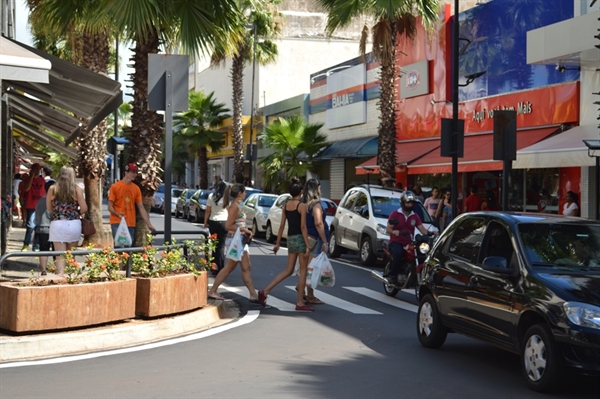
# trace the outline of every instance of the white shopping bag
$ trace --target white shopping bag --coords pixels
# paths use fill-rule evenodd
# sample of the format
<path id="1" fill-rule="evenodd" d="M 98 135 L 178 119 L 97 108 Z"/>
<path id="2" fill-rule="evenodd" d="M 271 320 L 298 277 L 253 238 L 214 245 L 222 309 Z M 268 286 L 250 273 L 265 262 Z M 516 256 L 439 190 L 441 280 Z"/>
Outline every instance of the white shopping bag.
<path id="1" fill-rule="evenodd" d="M 333 287 L 335 284 L 335 274 L 332 266 L 327 256 L 323 253 L 324 257 L 321 268 L 318 282 L 318 286 L 327 287 Z"/>
<path id="2" fill-rule="evenodd" d="M 306 286 L 309 287 L 316 288 L 318 285 L 321 269 L 323 264 L 323 260 L 327 258 L 326 254 L 322 252 L 317 257 L 312 259 L 308 266 L 306 281 Z"/>
<path id="3" fill-rule="evenodd" d="M 126 217 L 122 217 L 118 228 L 116 232 L 115 238 L 115 242 L 114 247 L 124 246 L 132 246 L 132 238 L 129 231 L 125 218 Z"/>
<path id="4" fill-rule="evenodd" d="M 243 248 L 240 229 L 238 227 L 234 235 L 231 240 L 231 242 L 227 250 L 226 254 L 226 258 L 231 259 L 235 261 L 241 261 L 243 254 Z"/>

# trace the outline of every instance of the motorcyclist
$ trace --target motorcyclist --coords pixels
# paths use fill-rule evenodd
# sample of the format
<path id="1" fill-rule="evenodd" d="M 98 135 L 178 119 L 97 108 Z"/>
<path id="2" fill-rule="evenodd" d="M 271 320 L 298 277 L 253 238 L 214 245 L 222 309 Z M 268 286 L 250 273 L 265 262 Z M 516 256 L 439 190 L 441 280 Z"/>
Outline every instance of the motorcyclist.
<path id="1" fill-rule="evenodd" d="M 427 230 L 423 225 L 420 217 L 413 210 L 414 204 L 417 200 L 416 195 L 410 191 L 405 191 L 400 198 L 401 208 L 392 212 L 389 217 L 386 229 L 386 233 L 390 235 L 390 240 L 389 249 L 391 256 L 391 264 L 390 271 L 387 277 L 392 284 L 396 284 L 405 285 L 407 277 L 405 268 L 407 267 L 402 263 L 403 258 L 404 246 L 408 245 L 411 241 L 411 237 L 414 232 L 415 227 L 423 234 L 428 234 Z"/>

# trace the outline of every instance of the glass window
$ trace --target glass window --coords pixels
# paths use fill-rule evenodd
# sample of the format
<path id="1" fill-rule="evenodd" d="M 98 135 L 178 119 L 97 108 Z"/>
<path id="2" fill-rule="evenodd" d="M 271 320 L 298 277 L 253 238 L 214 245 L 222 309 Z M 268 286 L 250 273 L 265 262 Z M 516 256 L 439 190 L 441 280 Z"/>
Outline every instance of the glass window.
<path id="1" fill-rule="evenodd" d="M 509 210 L 533 212 L 540 212 L 554 214 L 559 214 L 559 168 L 547 168 L 545 169 L 529 169 L 525 173 L 521 170 L 513 171 L 510 177 L 509 185 L 511 189 L 509 192 Z"/>
<path id="2" fill-rule="evenodd" d="M 157 193 L 164 193 L 164 184 L 162 186 L 161 184 L 157 190 Z"/>
<path id="3" fill-rule="evenodd" d="M 258 206 L 265 207 L 271 207 L 275 201 L 276 197 L 268 196 L 260 196 L 258 200 Z"/>
<path id="4" fill-rule="evenodd" d="M 352 212 L 353 212 L 363 217 L 368 218 L 369 218 L 368 207 L 368 198 L 366 194 L 360 191 L 356 199 L 352 208 Z"/>
<path id="5" fill-rule="evenodd" d="M 277 201 L 276 204 L 279 208 L 282 208 L 284 204 L 288 199 L 288 198 L 292 198 L 288 195 L 280 197 Z"/>
<path id="6" fill-rule="evenodd" d="M 396 210 L 400 208 L 400 199 L 395 197 L 374 196 L 372 199 L 372 204 L 374 216 L 380 218 L 388 218 L 392 211 Z"/>
<path id="7" fill-rule="evenodd" d="M 511 236 L 508 230 L 498 222 L 493 221 L 488 224 L 486 231 L 485 248 L 482 252 L 481 261 L 487 257 L 496 256 L 506 259 L 506 265 L 510 267 L 513 258 L 514 250 L 511 239 Z"/>
<path id="8" fill-rule="evenodd" d="M 359 195 L 360 191 L 354 190 L 352 191 L 350 191 L 350 192 L 343 203 L 339 205 L 341 206 L 340 207 L 348 209 L 352 206 L 357 196 Z"/>
<path id="9" fill-rule="evenodd" d="M 178 189 L 174 189 L 173 191 L 172 189 L 172 197 L 176 198 L 180 197 L 183 191 L 183 190 Z"/>
<path id="10" fill-rule="evenodd" d="M 460 224 L 453 232 L 452 240 L 450 242 L 448 252 L 466 259 L 472 262 L 476 261 L 483 238 L 485 230 L 484 218 L 469 218 L 460 223 Z"/>

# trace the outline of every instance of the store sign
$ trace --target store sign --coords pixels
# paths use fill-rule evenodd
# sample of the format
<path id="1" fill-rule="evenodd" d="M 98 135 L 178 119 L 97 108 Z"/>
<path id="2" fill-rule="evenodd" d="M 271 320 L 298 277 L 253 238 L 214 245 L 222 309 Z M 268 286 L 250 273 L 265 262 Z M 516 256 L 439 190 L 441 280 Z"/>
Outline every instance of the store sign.
<path id="1" fill-rule="evenodd" d="M 429 64 L 429 60 L 424 60 L 416 63 L 404 66 L 401 68 L 405 72 L 402 78 L 402 83 L 400 89 L 401 98 L 410 98 L 430 93 L 429 92 L 429 80 L 428 78 L 429 74 L 428 70 Z"/>
<path id="2" fill-rule="evenodd" d="M 327 81 L 328 104 L 326 114 L 327 129 L 329 129 L 366 123 L 367 118 L 366 113 L 366 107 L 367 103 L 365 98 L 366 70 L 365 64 L 361 64 L 339 71 L 328 76 Z"/>
<path id="3" fill-rule="evenodd" d="M 479 123 L 487 119 L 493 119 L 495 111 L 516 111 L 518 115 L 525 115 L 533 113 L 533 107 L 531 103 L 526 101 L 527 102 L 519 102 L 516 107 L 510 106 L 500 106 L 494 109 L 488 109 L 490 110 L 483 109 L 479 110 L 477 109 L 472 112 L 472 120 Z"/>

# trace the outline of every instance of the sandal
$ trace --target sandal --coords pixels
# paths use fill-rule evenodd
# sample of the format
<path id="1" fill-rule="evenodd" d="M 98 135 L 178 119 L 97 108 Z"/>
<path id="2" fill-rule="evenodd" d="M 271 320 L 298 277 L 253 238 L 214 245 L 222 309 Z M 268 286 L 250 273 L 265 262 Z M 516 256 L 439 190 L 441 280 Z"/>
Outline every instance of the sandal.
<path id="1" fill-rule="evenodd" d="M 310 312 L 314 311 L 314 309 L 305 304 L 301 306 L 297 305 L 296 304 L 295 310 L 298 311 L 306 311 Z"/>
<path id="2" fill-rule="evenodd" d="M 226 300 L 226 299 L 218 294 L 212 294 L 208 293 L 208 298 L 215 300 Z"/>
<path id="3" fill-rule="evenodd" d="M 309 304 L 325 304 L 325 302 L 324 302 L 319 299 L 315 297 L 311 297 L 305 296 L 304 299 L 305 302 Z"/>

